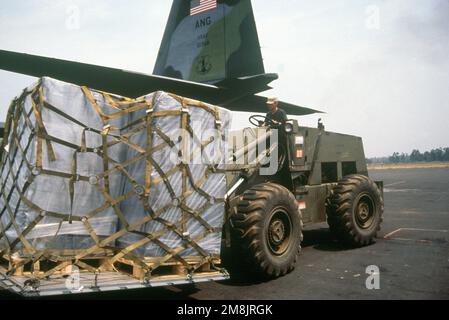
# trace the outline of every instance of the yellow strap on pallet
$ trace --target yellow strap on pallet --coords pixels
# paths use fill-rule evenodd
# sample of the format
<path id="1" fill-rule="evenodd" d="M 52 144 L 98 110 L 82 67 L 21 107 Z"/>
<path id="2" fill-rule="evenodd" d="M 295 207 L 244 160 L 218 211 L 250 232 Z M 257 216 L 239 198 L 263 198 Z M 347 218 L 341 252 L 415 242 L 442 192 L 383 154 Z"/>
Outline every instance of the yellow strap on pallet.
<path id="1" fill-rule="evenodd" d="M 87 87 L 83 86 L 81 88 L 84 93 L 85 97 L 89 100 L 91 104 L 104 122 L 109 119 L 109 115 L 108 117 L 102 110 L 93 96 L 91 92 Z"/>

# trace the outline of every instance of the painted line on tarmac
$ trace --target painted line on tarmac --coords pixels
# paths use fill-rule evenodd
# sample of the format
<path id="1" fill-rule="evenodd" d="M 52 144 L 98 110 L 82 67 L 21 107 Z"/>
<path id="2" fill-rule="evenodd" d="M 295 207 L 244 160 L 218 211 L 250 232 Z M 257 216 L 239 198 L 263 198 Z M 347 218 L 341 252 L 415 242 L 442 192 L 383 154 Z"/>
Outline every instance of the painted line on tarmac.
<path id="1" fill-rule="evenodd" d="M 409 231 L 413 231 L 430 232 L 435 232 L 448 233 L 449 231 L 449 230 L 444 230 L 428 229 L 411 228 L 402 228 L 402 230 Z"/>
<path id="2" fill-rule="evenodd" d="M 385 187 L 389 187 L 402 184 L 406 183 L 406 181 L 401 181 L 397 182 L 385 185 Z"/>
<path id="3" fill-rule="evenodd" d="M 391 236 L 401 231 L 402 229 L 403 228 L 399 228 L 395 230 L 383 236 L 385 237 L 382 238 L 387 239 L 391 237 Z"/>
<path id="4" fill-rule="evenodd" d="M 433 242 L 430 240 L 414 239 L 404 238 L 400 238 L 396 237 L 394 238 L 389 238 L 389 240 L 407 241 L 410 241 L 422 243 L 426 243 L 430 244 Z"/>
<path id="5" fill-rule="evenodd" d="M 412 241 L 424 243 L 432 243 L 432 241 L 431 240 L 419 239 L 414 239 L 395 237 L 393 238 L 392 236 L 402 231 L 409 231 L 428 232 L 448 233 L 449 231 L 449 230 L 440 230 L 430 229 L 410 228 L 399 228 L 383 236 L 384 239 L 392 240 L 407 241 Z"/>

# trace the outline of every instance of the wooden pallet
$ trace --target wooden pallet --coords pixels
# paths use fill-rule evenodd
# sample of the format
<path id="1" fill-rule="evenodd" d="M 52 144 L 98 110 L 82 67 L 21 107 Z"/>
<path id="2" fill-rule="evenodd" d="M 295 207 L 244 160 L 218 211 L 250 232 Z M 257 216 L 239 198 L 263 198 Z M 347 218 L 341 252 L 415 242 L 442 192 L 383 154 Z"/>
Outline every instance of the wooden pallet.
<path id="1" fill-rule="evenodd" d="M 150 276 L 142 264 L 123 258 L 111 263 L 112 255 L 108 256 L 94 257 L 83 258 L 76 263 L 73 257 L 67 257 L 59 261 L 52 261 L 45 258 L 34 263 L 28 262 L 26 258 L 11 257 L 5 256 L 0 259 L 0 267 L 4 270 L 9 270 L 9 275 L 14 276 L 19 276 L 43 278 L 48 275 L 63 276 L 70 276 L 75 271 L 82 273 L 93 273 L 116 272 L 128 275 L 139 280 L 175 276 L 186 276 L 190 273 L 187 267 L 181 263 L 175 260 L 169 260 L 159 265 L 156 258 L 146 258 L 142 260 L 143 264 L 150 269 L 153 269 Z M 207 274 L 218 270 L 213 266 L 220 266 L 221 261 L 218 257 L 209 262 L 204 262 L 200 267 L 195 270 L 194 274 L 198 275 Z M 202 263 L 202 259 L 198 257 L 186 257 L 185 260 L 189 266 L 197 266 Z M 52 272 L 56 267 L 57 271 Z"/>
<path id="2" fill-rule="evenodd" d="M 145 258 L 144 261 L 146 266 L 154 270 L 151 273 L 151 278 L 155 277 L 176 276 L 186 276 L 190 273 L 188 268 L 178 261 L 170 260 L 160 265 L 156 262 L 154 258 Z M 125 259 L 121 259 L 113 265 L 119 272 L 123 272 L 132 275 L 134 278 L 142 280 L 148 278 L 148 274 L 142 266 L 130 260 Z M 200 267 L 195 270 L 194 274 L 198 275 L 205 274 L 216 271 L 215 266 L 220 266 L 221 262 L 220 258 L 212 259 L 212 263 L 208 262 L 203 263 Z M 185 259 L 189 266 L 198 266 L 201 262 L 201 258 L 195 257 L 186 257 Z"/>

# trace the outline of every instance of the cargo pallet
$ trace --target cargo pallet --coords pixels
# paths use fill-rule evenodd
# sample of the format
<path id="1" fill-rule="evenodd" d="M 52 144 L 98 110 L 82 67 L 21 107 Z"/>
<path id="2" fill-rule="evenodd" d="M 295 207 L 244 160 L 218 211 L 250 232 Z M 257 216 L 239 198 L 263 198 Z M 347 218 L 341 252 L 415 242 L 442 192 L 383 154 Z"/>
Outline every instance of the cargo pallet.
<path id="1" fill-rule="evenodd" d="M 103 257 L 89 258 L 76 261 L 68 256 L 66 260 L 57 261 L 46 260 L 25 263 L 25 259 L 0 259 L 0 287 L 26 297 L 32 297 L 87 293 L 135 289 L 196 283 L 225 280 L 229 279 L 229 275 L 225 270 L 220 268 L 221 259 L 213 259 L 206 263 L 197 257 L 188 257 L 184 259 L 188 264 L 188 266 L 174 260 L 168 261 L 154 269 L 150 276 L 139 263 L 123 258 L 111 263 L 112 257 Z M 147 268 L 151 269 L 159 264 L 152 258 L 145 258 L 144 262 Z M 197 269 L 192 272 L 193 268 Z"/>

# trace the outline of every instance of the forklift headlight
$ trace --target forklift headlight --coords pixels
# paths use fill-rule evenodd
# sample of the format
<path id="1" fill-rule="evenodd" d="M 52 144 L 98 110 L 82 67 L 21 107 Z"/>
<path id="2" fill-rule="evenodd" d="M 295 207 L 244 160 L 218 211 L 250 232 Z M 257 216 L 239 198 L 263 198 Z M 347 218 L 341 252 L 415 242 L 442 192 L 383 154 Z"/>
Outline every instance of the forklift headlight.
<path id="1" fill-rule="evenodd" d="M 292 133 L 294 128 L 292 123 L 286 123 L 284 127 L 285 127 L 285 132 L 288 133 Z"/>

